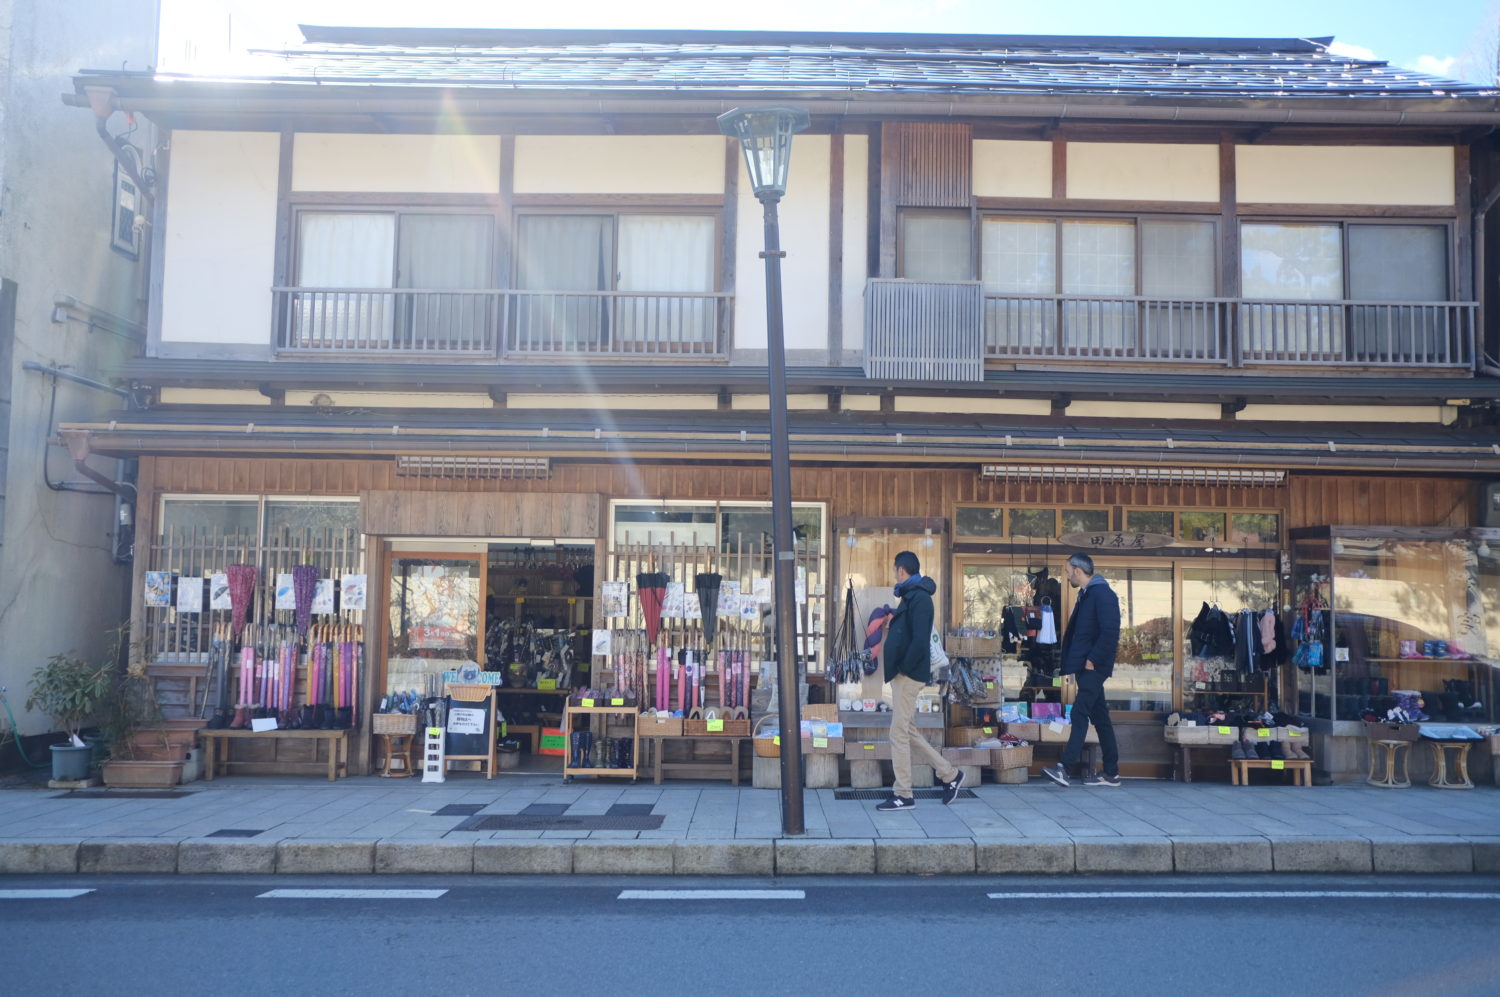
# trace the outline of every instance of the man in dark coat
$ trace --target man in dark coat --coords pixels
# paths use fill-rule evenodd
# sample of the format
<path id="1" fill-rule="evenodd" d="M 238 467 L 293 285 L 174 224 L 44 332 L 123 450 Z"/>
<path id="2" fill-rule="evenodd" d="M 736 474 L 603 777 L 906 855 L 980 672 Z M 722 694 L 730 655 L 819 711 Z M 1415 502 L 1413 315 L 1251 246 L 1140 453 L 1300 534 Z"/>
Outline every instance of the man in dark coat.
<path id="1" fill-rule="evenodd" d="M 915 726 L 916 703 L 921 690 L 931 683 L 931 635 L 933 631 L 935 581 L 920 574 L 920 562 L 914 553 L 905 550 L 895 556 L 896 595 L 901 600 L 889 619 L 881 652 L 885 680 L 892 686 L 892 718 L 889 736 L 894 774 L 892 797 L 875 808 L 884 812 L 912 810 L 916 806 L 910 776 L 914 756 L 932 767 L 943 785 L 943 804 L 951 804 L 958 796 L 964 774 L 921 737 Z"/>
<path id="2" fill-rule="evenodd" d="M 1077 553 L 1069 558 L 1066 572 L 1070 584 L 1079 592 L 1061 644 L 1062 673 L 1076 676 L 1078 691 L 1071 710 L 1071 734 L 1059 764 L 1041 771 L 1059 785 L 1070 786 L 1069 774 L 1081 761 L 1089 724 L 1093 723 L 1098 731 L 1103 757 L 1103 771 L 1088 778 L 1084 784 L 1092 786 L 1119 786 L 1119 757 L 1117 743 L 1105 697 L 1104 684 L 1112 674 L 1118 647 L 1121 619 L 1118 598 L 1102 576 L 1095 574 L 1094 562 L 1087 554 Z"/>

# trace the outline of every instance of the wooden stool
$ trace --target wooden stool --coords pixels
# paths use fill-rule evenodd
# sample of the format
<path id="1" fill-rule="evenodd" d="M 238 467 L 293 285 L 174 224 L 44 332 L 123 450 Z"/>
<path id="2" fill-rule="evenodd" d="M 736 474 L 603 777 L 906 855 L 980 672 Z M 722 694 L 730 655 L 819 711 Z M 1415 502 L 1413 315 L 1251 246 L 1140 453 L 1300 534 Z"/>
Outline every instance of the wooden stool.
<path id="1" fill-rule="evenodd" d="M 1279 771 L 1283 770 L 1292 773 L 1294 786 L 1311 786 L 1311 760 L 1235 759 L 1231 758 L 1229 762 L 1231 769 L 1231 780 L 1233 785 L 1249 785 L 1249 770 L 1254 769 L 1269 769 Z"/>
<path id="2" fill-rule="evenodd" d="M 1474 789 L 1467 770 L 1467 758 L 1472 741 L 1442 741 L 1432 740 L 1428 742 L 1433 750 L 1434 760 L 1434 770 L 1429 782 L 1429 787 L 1445 789 Z M 1450 778 L 1447 750 L 1452 749 L 1456 752 L 1453 758 L 1454 772 L 1457 778 Z"/>
<path id="3" fill-rule="evenodd" d="M 404 778 L 412 775 L 414 766 L 412 760 L 416 739 L 414 734 L 395 734 L 379 733 L 381 755 L 379 776 L 387 778 Z M 394 767 L 395 762 L 400 762 L 400 769 Z"/>
<path id="4" fill-rule="evenodd" d="M 1409 777 L 1409 753 L 1402 754 L 1400 748 L 1410 748 L 1412 741 L 1374 739 L 1369 741 L 1370 757 L 1368 784 L 1384 788 L 1407 788 L 1411 785 Z M 1377 748 L 1384 748 L 1384 774 L 1379 774 L 1381 753 Z M 1400 770 L 1400 777 L 1396 774 L 1398 766 Z"/>

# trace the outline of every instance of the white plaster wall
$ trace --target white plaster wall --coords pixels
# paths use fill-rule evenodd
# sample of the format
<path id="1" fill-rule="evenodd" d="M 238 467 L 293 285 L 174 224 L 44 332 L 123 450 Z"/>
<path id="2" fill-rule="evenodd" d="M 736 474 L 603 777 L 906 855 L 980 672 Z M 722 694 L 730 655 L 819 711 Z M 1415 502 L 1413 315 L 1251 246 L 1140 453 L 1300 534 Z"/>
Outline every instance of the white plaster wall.
<path id="1" fill-rule="evenodd" d="M 516 140 L 513 191 L 517 193 L 626 193 L 717 194 L 724 193 L 724 160 L 727 140 L 720 136 L 519 136 Z"/>
<path id="2" fill-rule="evenodd" d="M 803 135 L 794 140 L 786 194 L 779 206 L 781 248 L 788 254 L 782 262 L 783 305 L 785 346 L 787 350 L 827 350 L 830 195 L 830 145 L 828 135 Z M 736 265 L 735 349 L 764 351 L 767 347 L 764 264 L 758 255 L 764 248 L 763 209 L 754 196 L 741 159 L 739 184 Z"/>
<path id="3" fill-rule="evenodd" d="M 1219 146 L 1206 144 L 1068 142 L 1067 147 L 1066 174 L 1066 196 L 1070 198 L 1210 202 L 1219 200 Z"/>
<path id="4" fill-rule="evenodd" d="M 162 342 L 267 345 L 271 342 L 279 144 L 277 133 L 177 131 L 173 134 L 168 184 L 161 336 Z"/>
<path id="5" fill-rule="evenodd" d="M 972 142 L 972 185 L 975 196 L 1033 197 L 1048 198 L 1052 193 L 1052 143 L 1044 141 L 982 140 Z"/>
<path id="6" fill-rule="evenodd" d="M 54 421 L 49 421 L 51 379 L 20 368 L 26 360 L 66 368 L 85 376 L 106 380 L 124 357 L 139 350 L 135 340 L 66 315 L 54 322 L 54 299 L 63 295 L 132 323 L 145 323 L 143 265 L 109 248 L 113 192 L 113 158 L 97 136 L 90 111 L 63 106 L 57 95 L 73 90 L 70 76 L 80 67 L 143 69 L 154 61 L 154 3 L 143 0 L 71 0 L 67 3 L 0 2 L 0 276 L 17 284 L 16 323 L 0 378 L 0 405 L 9 405 L 9 433 L 0 439 L 4 506 L 0 548 L 0 677 L 23 735 L 41 734 L 52 727 L 47 717 L 25 710 L 26 685 L 36 667 L 54 653 L 71 653 L 103 663 L 107 631 L 128 616 L 129 572 L 111 561 L 114 503 L 112 497 L 49 490 L 42 479 L 81 481 L 63 450 L 47 445 L 54 423 L 114 417 L 120 403 L 115 396 L 64 382 L 58 384 Z M 130 139 L 149 161 L 156 136 L 143 121 Z M 94 457 L 90 464 L 109 476 L 117 473 L 118 462 Z M 112 132 L 125 130 L 122 116 L 110 121 Z"/>
<path id="7" fill-rule="evenodd" d="M 1236 150 L 1237 198 L 1240 203 L 1336 204 L 1373 204 L 1447 206 L 1455 203 L 1455 150 L 1450 146 L 1421 147 L 1237 145 Z"/>
<path id="8" fill-rule="evenodd" d="M 408 135 L 299 133 L 294 137 L 292 187 L 298 191 L 458 193 L 498 194 L 500 177 L 500 138 L 488 135 Z"/>
<path id="9" fill-rule="evenodd" d="M 868 202 L 869 140 L 865 135 L 849 135 L 844 138 L 844 215 L 842 288 L 843 344 L 845 352 L 864 350 L 864 292 L 869 272 Z"/>

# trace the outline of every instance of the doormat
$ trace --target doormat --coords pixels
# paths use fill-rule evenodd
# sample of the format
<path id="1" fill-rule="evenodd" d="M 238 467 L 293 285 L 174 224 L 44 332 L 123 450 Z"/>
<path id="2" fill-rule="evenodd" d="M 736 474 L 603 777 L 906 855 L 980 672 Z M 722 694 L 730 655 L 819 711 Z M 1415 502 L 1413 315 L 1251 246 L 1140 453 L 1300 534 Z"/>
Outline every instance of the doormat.
<path id="1" fill-rule="evenodd" d="M 883 800 L 889 798 L 891 794 L 889 790 L 871 789 L 867 790 L 835 790 L 835 800 Z M 941 800 L 943 789 L 915 789 L 914 796 L 918 799 Z M 959 799 L 977 799 L 977 795 L 972 790 L 961 789 L 959 793 Z"/>
<path id="2" fill-rule="evenodd" d="M 433 816 L 474 816 L 488 804 L 448 804 L 433 812 Z"/>
<path id="3" fill-rule="evenodd" d="M 520 813 L 527 816 L 559 816 L 566 813 L 571 804 L 565 803 L 534 803 L 524 808 Z"/>
<path id="4" fill-rule="evenodd" d="M 643 831 L 659 829 L 665 818 L 659 815 L 612 816 L 607 814 L 571 816 L 518 814 L 514 815 L 477 815 L 457 826 L 454 831 L 500 831 L 511 830 L 534 831 L 589 831 L 602 830 Z"/>
<path id="5" fill-rule="evenodd" d="M 654 804 L 630 804 L 623 803 L 610 806 L 606 812 L 609 816 L 641 816 L 650 815 L 654 808 Z"/>
<path id="6" fill-rule="evenodd" d="M 149 791 L 106 790 L 83 790 L 81 791 L 66 791 L 55 794 L 52 799 L 178 799 L 197 795 L 192 791 L 171 790 Z"/>
<path id="7" fill-rule="evenodd" d="M 247 838 L 256 836 L 264 832 L 264 830 L 250 829 L 221 829 L 210 833 L 205 837 L 218 838 Z"/>

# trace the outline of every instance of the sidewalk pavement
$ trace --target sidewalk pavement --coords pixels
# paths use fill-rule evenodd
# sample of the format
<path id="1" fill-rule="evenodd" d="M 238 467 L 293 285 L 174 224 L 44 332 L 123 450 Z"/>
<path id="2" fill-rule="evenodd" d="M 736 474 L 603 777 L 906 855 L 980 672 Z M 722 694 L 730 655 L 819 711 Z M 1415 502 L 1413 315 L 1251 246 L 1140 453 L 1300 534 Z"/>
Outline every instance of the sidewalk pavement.
<path id="1" fill-rule="evenodd" d="M 175 798 L 148 798 L 112 790 L 83 795 L 33 788 L 0 790 L 0 873 L 212 873 L 670 874 L 689 875 L 1203 873 L 1500 873 L 1500 791 L 1487 787 L 1455 793 L 1419 787 L 1393 791 L 1364 786 L 1275 787 L 1127 780 L 1121 788 L 1056 787 L 1040 778 L 1022 786 L 984 785 L 949 807 L 923 798 L 914 812 L 881 814 L 876 800 L 839 800 L 834 789 L 805 792 L 806 835 L 780 837 L 779 792 L 684 781 L 657 786 L 608 781 L 563 785 L 557 776 L 504 775 L 492 781 L 454 773 L 444 785 L 366 777 L 330 783 L 305 779 L 237 777 L 187 784 Z M 531 829 L 467 830 L 474 817 L 521 814 Z M 644 830 L 587 829 L 615 817 L 657 828 Z"/>

